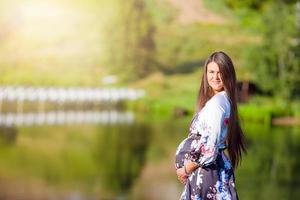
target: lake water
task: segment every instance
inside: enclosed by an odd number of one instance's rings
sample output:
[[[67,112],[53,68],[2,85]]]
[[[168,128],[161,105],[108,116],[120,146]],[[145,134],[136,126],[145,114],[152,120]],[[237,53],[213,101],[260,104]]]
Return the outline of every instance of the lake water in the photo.
[[[56,123],[55,119],[52,123],[23,123],[0,126],[0,200],[45,200],[56,199],[60,200],[129,199],[161,200],[178,199],[183,187],[177,180],[174,168],[174,155],[177,145],[187,134],[190,117],[162,120],[154,117],[145,119],[139,115],[130,116],[130,120],[107,120],[102,116],[101,120],[94,120],[73,120]],[[244,122],[243,126],[246,133],[248,145],[248,154],[243,157],[242,166],[236,170],[236,183],[240,199],[247,200],[271,199],[275,200],[300,199],[300,162],[299,158],[300,146],[300,127],[277,127],[256,123]]]

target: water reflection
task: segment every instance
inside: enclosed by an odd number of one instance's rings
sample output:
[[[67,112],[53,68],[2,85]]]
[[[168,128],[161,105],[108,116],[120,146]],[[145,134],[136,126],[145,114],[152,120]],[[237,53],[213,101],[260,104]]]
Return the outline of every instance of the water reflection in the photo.
[[[35,113],[12,113],[4,114],[0,113],[0,126],[9,126],[7,127],[16,126],[27,126],[47,124],[52,125],[56,124],[89,123],[104,124],[111,123],[109,124],[126,123],[132,123],[134,120],[134,116],[132,112],[106,111],[53,111],[44,113],[43,112]]]
[[[144,166],[146,154],[151,137],[151,125],[143,123],[135,123],[133,126],[131,125],[124,124],[116,126],[108,125],[102,128],[97,137],[97,148],[96,153],[99,169],[99,174],[101,178],[101,183],[107,194],[108,195],[116,194],[126,196],[127,193],[132,186],[135,180],[139,175]]]
[[[162,200],[177,199],[183,187],[176,178],[173,162],[175,148],[178,144],[187,134],[187,126],[190,119],[172,119],[168,121],[151,120],[145,122],[136,117],[132,123],[123,122],[113,123],[80,123],[75,120],[71,123],[63,126],[58,123],[27,126],[23,125],[0,127],[0,140],[2,144],[6,143],[14,145],[0,145],[0,199],[8,200],[20,199],[23,195],[25,199],[64,199],[76,198],[81,199],[133,199]],[[249,152],[243,159],[241,167],[236,171],[237,183],[240,199],[249,200],[255,199],[259,200],[272,199],[277,200],[298,199],[300,195],[300,162],[299,158],[300,144],[300,127],[271,127],[267,125],[244,123],[249,146]],[[36,193],[40,195],[35,198]]]
[[[0,103],[2,100],[15,101],[49,101],[54,102],[81,101],[85,102],[90,101],[110,101],[131,100],[135,100],[144,96],[146,91],[128,88],[75,88],[69,87],[71,88],[39,87],[24,87],[4,86],[0,86]]]
[[[26,126],[22,125],[14,126],[2,126],[0,129],[0,155],[1,159],[0,170],[0,199],[14,200],[24,196],[24,199],[71,199],[75,198],[82,199],[109,199],[126,198],[127,194],[137,178],[138,178],[146,162],[146,155],[150,142],[152,131],[151,124],[141,122],[127,123],[130,121],[111,121],[106,119],[106,124],[99,123],[95,124],[91,123],[85,123],[81,124],[75,123],[69,124],[62,126],[58,123],[48,124],[42,124]],[[114,119],[114,114],[110,113],[110,119]],[[3,145],[6,143],[14,143],[14,145]]]
[[[242,167],[237,172],[237,185],[239,186],[240,196],[244,199],[295,199],[299,198],[300,178],[300,170],[299,172],[300,163],[298,153],[300,150],[300,132],[298,127],[270,127],[254,124],[246,126],[247,135],[250,142],[248,155],[244,158]]]
[[[299,157],[300,145],[300,127],[288,127],[270,126],[266,124],[260,124],[244,123],[244,128],[247,136],[249,147],[247,155],[243,157],[242,164],[236,171],[236,185],[239,193],[240,199],[247,200],[269,200],[267,199],[282,200],[299,199],[300,195],[300,161]],[[139,182],[133,195],[134,199],[165,200],[178,198],[183,188],[176,178],[173,165],[173,162],[168,162],[168,160],[174,160],[174,151],[179,142],[188,134],[179,129],[176,124],[183,120],[179,119],[169,123],[169,128],[164,125],[168,123],[161,124],[161,127],[156,129],[154,136],[155,140],[150,147],[157,145],[164,140],[164,146],[169,145],[169,155],[161,154],[159,163],[150,160],[148,170]],[[165,178],[159,178],[153,174],[159,174],[164,168],[168,169],[158,176]],[[172,128],[177,126],[178,130]],[[173,182],[168,182],[171,178]],[[148,191],[158,191],[157,193]],[[171,174],[166,177],[165,174]],[[179,187],[174,187],[175,184]],[[176,136],[181,135],[181,137]]]

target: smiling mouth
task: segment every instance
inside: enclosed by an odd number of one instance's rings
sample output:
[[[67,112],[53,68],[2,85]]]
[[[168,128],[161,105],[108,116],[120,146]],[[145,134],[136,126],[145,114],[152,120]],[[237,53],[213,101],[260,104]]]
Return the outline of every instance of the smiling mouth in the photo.
[[[219,81],[213,81],[214,84],[219,84],[221,82]]]

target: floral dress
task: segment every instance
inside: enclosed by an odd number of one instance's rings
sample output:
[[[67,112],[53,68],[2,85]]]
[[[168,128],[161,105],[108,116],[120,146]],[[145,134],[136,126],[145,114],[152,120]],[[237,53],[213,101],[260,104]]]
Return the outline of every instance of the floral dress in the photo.
[[[235,186],[235,180],[232,166],[230,161],[224,152],[226,148],[226,138],[230,113],[230,104],[225,91],[222,91],[213,96],[198,113],[196,113],[189,128],[189,135],[179,145],[176,151],[175,164],[176,168],[181,168],[188,159],[198,163],[200,167],[193,171],[188,178],[181,196],[180,200],[237,200],[238,198]]]

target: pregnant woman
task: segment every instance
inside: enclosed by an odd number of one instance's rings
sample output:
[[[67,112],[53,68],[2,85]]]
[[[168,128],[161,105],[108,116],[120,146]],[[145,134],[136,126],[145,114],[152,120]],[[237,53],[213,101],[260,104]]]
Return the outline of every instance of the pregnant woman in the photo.
[[[228,55],[223,52],[215,52],[208,57],[205,64],[197,101],[197,109],[189,128],[189,135],[179,145],[176,152],[176,172],[179,180],[185,185],[184,190],[181,196],[180,200],[204,200],[208,199],[219,200],[237,200],[238,196],[235,186],[234,170],[241,161],[242,153],[246,151],[243,132],[240,126],[237,108],[237,99],[236,76],[232,61]]]

